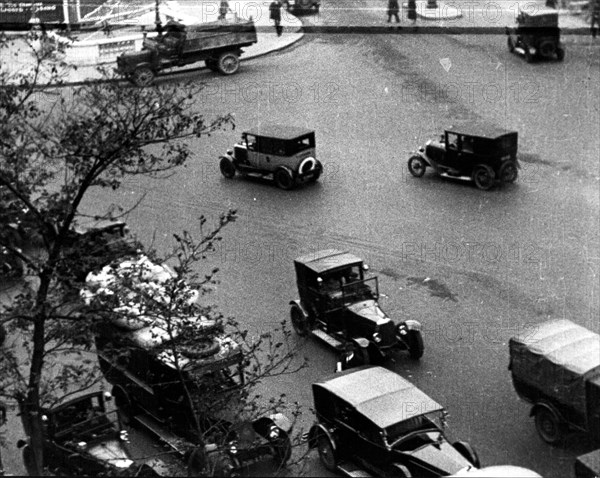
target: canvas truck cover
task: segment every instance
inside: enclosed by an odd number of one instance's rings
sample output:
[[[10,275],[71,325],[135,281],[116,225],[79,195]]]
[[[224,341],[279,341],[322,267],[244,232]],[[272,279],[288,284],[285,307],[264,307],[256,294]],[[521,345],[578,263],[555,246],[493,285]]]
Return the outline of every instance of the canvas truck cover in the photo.
[[[209,50],[238,45],[239,46],[247,46],[257,42],[257,36],[255,26],[252,20],[245,22],[233,22],[229,23],[213,22],[196,25],[189,25],[185,27],[185,40],[183,48],[183,54],[204,50]]]
[[[600,335],[595,333],[568,320],[561,319],[544,322],[534,329],[518,335],[510,339],[509,343],[512,377],[518,392],[517,381],[585,414],[587,409],[586,398],[586,381],[600,376]]]

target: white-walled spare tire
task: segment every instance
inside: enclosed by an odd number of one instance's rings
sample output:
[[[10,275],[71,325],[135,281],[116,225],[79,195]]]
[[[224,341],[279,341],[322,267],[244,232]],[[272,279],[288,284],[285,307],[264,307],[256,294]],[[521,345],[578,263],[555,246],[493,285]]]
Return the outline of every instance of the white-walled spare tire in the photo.
[[[316,166],[316,162],[315,158],[311,157],[306,157],[300,164],[298,168],[298,173],[303,175],[308,173],[312,171]]]

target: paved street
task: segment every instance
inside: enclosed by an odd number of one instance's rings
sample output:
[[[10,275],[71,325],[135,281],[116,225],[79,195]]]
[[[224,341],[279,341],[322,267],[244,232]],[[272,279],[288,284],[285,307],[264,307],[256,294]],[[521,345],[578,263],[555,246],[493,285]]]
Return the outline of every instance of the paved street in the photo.
[[[240,220],[224,231],[225,240],[202,267],[220,267],[220,284],[208,301],[218,304],[223,314],[235,316],[254,333],[273,328],[289,316],[288,301],[297,297],[292,259],[301,254],[331,247],[348,249],[366,259],[380,279],[381,305],[394,318],[415,318],[424,325],[425,354],[418,364],[400,353],[390,366],[449,409],[451,437],[472,442],[484,465],[510,464],[528,467],[549,478],[571,476],[574,457],[592,448],[581,436],[571,439],[566,449],[551,448],[538,437],[527,405],[516,397],[508,371],[508,337],[548,318],[567,318],[598,332],[599,251],[600,49],[588,36],[565,35],[566,60],[530,64],[508,52],[504,34],[355,34],[309,33],[291,48],[246,62],[238,75],[221,78],[202,70],[159,80],[165,82],[206,82],[206,88],[196,103],[206,114],[235,113],[237,128],[193,143],[195,154],[185,170],[164,181],[135,180],[110,197],[105,191],[88,200],[89,209],[116,202],[128,207],[146,193],[145,201],[126,220],[141,239],[156,236],[156,247],[165,250],[171,245],[171,233],[184,229],[196,231],[195,219],[203,214],[213,218],[230,207],[239,210]],[[519,132],[520,179],[513,185],[483,193],[471,184],[440,179],[429,172],[420,180],[410,176],[405,165],[411,151],[442,132],[445,126],[464,120],[484,121]],[[284,192],[267,182],[236,178],[228,181],[219,174],[218,157],[238,139],[241,131],[259,122],[290,124],[316,129],[318,157],[326,168],[318,184]],[[312,424],[310,384],[335,369],[335,353],[309,340],[303,347],[312,365],[301,373],[263,384],[265,394],[284,393],[304,406],[303,427]],[[338,0],[334,7],[324,4],[320,14],[300,17],[309,25],[384,25],[384,2]],[[314,476],[326,474],[315,458],[308,473]],[[455,22],[467,25],[465,16]],[[502,19],[511,18],[503,8]]]

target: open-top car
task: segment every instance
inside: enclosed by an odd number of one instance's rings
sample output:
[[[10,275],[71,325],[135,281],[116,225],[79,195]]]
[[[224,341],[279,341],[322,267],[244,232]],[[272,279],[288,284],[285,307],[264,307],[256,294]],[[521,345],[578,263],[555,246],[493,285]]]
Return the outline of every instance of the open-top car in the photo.
[[[395,349],[407,350],[413,359],[419,359],[423,353],[423,343],[420,323],[415,320],[405,320],[397,324],[381,309],[378,303],[379,295],[378,280],[376,276],[366,278],[365,273],[368,268],[360,258],[346,251],[330,249],[300,256],[294,261],[299,295],[300,299],[291,301],[291,322],[296,332],[302,336],[311,334],[332,346],[341,353],[348,352],[362,357],[358,363],[380,363]]]
[[[477,474],[480,463],[478,456],[472,447],[465,441],[449,442],[445,433],[447,412],[442,406],[401,376],[382,367],[363,366],[330,376],[311,385],[317,421],[307,434],[309,448],[317,448],[322,464],[329,470],[343,473],[348,476],[405,477],[459,476],[493,476]],[[518,474],[523,468],[507,466],[493,467],[496,477],[517,476],[540,476],[536,474]]]
[[[517,27],[513,29],[506,28],[508,48],[510,52],[524,56],[528,64],[537,58],[556,58],[559,62],[564,59],[565,52],[560,40],[560,30],[558,24],[558,11],[551,9],[536,9],[535,11],[529,12],[524,10],[520,12],[516,19]]]
[[[146,465],[139,466],[134,463],[127,447],[128,435],[126,431],[122,430],[117,419],[116,411],[107,412],[106,401],[111,395],[96,391],[68,401],[55,407],[42,409],[43,443],[44,468],[56,475],[65,476],[156,476],[151,468]],[[23,460],[29,474],[33,476],[35,469],[32,452],[26,440],[19,440],[18,447],[23,449]],[[29,434],[30,427],[24,401],[20,405],[24,430]]]
[[[233,149],[228,150],[226,154],[220,157],[220,170],[225,178],[234,178],[236,171],[242,174],[266,178],[272,178],[277,186],[283,189],[288,190],[300,184],[310,182],[316,182],[322,174],[323,167],[320,161],[316,159],[315,144],[315,132],[308,129],[292,126],[270,125],[261,125],[242,133],[241,142],[235,144]]]
[[[495,127],[472,123],[450,128],[444,131],[439,140],[428,140],[425,147],[421,147],[408,159],[408,169],[413,176],[419,178],[425,174],[427,167],[431,167],[436,173],[442,176],[461,179],[473,180],[478,188],[488,191],[496,182],[505,183],[512,183],[516,181],[518,176],[519,163],[517,158],[518,138],[517,132]]]

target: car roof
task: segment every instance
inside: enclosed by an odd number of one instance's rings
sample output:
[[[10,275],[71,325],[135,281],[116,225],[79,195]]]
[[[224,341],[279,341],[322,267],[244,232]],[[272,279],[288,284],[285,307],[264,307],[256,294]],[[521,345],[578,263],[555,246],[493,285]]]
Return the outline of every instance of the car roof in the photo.
[[[320,273],[341,267],[363,263],[362,259],[346,251],[342,251],[334,249],[328,249],[301,256],[295,259],[296,264],[301,264],[317,273]]]
[[[410,382],[399,375],[382,367],[372,366],[362,366],[335,375],[313,384],[313,388],[323,388],[346,402],[362,415],[382,429],[422,414],[443,409],[441,405],[436,402]]]
[[[523,17],[525,18],[528,17],[545,17],[545,16],[558,18],[558,13],[556,10],[547,8],[547,9],[541,8],[543,9],[536,9],[530,12],[528,11],[522,10],[518,13]]]
[[[293,126],[269,124],[260,124],[244,132],[248,134],[264,137],[275,138],[286,140],[290,140],[308,134],[314,133],[314,131],[306,128]]]
[[[470,123],[463,123],[452,126],[445,130],[448,132],[476,137],[491,139],[497,138],[509,134],[517,134],[517,132],[498,127],[492,125],[472,122]]]
[[[47,407],[42,407],[45,413],[50,413],[54,414],[72,406],[75,404],[82,402],[87,401],[94,397],[101,397],[102,401],[104,401],[104,392],[100,391],[96,391],[80,395],[74,398],[70,398],[66,400],[60,400],[58,405],[46,408]]]

